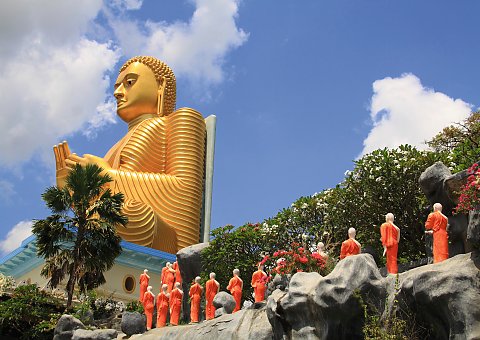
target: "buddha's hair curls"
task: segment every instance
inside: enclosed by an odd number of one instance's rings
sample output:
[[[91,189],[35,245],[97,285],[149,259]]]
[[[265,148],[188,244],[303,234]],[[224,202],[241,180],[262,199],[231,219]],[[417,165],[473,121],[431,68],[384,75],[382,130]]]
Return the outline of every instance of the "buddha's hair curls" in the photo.
[[[163,62],[153,57],[149,56],[137,56],[130,59],[124,63],[119,72],[120,73],[124,70],[131,64],[135,62],[139,62],[145,65],[151,69],[154,74],[158,84],[161,85],[164,79],[166,81],[164,93],[163,113],[165,116],[170,114],[175,110],[176,102],[176,81],[175,76],[173,72],[169,66]]]

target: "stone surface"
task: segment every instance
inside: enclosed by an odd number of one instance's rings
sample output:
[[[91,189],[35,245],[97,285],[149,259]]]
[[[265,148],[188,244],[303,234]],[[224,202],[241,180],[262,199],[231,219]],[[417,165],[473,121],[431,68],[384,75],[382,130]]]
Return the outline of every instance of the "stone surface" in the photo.
[[[73,335],[72,340],[107,340],[116,339],[118,334],[117,330],[109,329],[88,330],[82,329],[78,329],[74,331]]]
[[[476,210],[478,211],[471,211],[469,214],[469,221],[467,233],[467,241],[471,244],[474,249],[480,250],[480,210]]]
[[[136,334],[140,334],[146,332],[146,319],[145,315],[143,315],[137,312],[124,312],[122,315],[121,328],[122,332],[129,336]]]
[[[359,302],[359,294],[366,303],[382,314],[386,301],[393,301],[395,297],[400,303],[396,306],[416,320],[431,328],[430,339],[480,339],[480,256],[477,252],[455,256],[441,263],[427,265],[399,274],[397,283],[395,275],[390,275],[386,278],[381,277],[372,257],[367,254],[352,256],[340,261],[332,273],[324,277],[316,273],[298,273],[292,276],[288,291],[275,290],[268,299],[267,304],[255,304],[250,308],[197,324],[154,329],[142,335],[134,336],[142,339],[187,339],[191,340],[230,339],[287,339],[291,340],[304,339],[362,339],[363,310]],[[392,310],[388,307],[384,312],[384,316]]]
[[[357,292],[368,297],[377,308],[381,311],[386,295],[385,282],[378,270],[372,256],[368,254],[359,254],[361,255],[350,256],[339,262],[336,267],[328,276],[324,277],[317,273],[297,273],[291,277],[288,293],[283,295],[278,290],[270,297],[267,303],[269,320],[274,328],[281,326],[281,333],[275,328],[275,338],[280,339],[284,337],[295,339],[356,339],[362,337],[362,318],[363,312],[356,296]]]
[[[182,290],[188,294],[184,294],[182,305],[182,318],[185,322],[189,322],[190,310],[190,306],[188,293],[190,288],[190,284],[194,281],[195,277],[200,275],[203,269],[201,258],[201,254],[202,250],[209,246],[209,242],[204,242],[206,243],[201,243],[184,248],[178,251],[176,255],[182,278]],[[203,318],[204,312],[199,315]]]
[[[223,308],[225,313],[230,314],[232,313],[236,305],[236,303],[233,297],[233,296],[226,292],[220,292],[214,296],[213,304],[216,309],[220,309]],[[214,315],[217,316],[217,314]]]
[[[71,315],[66,314],[62,315],[58,321],[54,331],[54,340],[58,340],[71,339],[75,330],[80,329],[84,329],[85,327],[81,321]]]
[[[458,195],[457,193],[460,189],[467,181],[468,176],[467,171],[462,171],[453,175],[448,168],[442,162],[437,162],[426,169],[421,175],[419,179],[419,183],[431,206],[437,202],[442,204],[443,208],[442,212],[448,217],[449,229],[449,255],[453,256],[471,251],[472,249],[469,242],[467,242],[467,237],[468,217],[465,215],[453,215],[453,211],[458,201]],[[429,254],[432,251],[426,250]]]
[[[191,340],[210,340],[214,339],[229,340],[237,339],[254,340],[270,340],[273,336],[272,328],[267,318],[265,305],[259,309],[247,309],[241,310],[233,314],[229,314],[210,320],[193,325],[160,328],[149,331],[138,338],[144,340],[155,340],[159,339],[178,340],[188,339]]]
[[[431,339],[480,339],[480,257],[478,253],[469,253],[459,255],[437,264],[433,264],[413,269],[399,275],[399,293],[397,298],[403,308],[408,308],[418,321],[431,326],[432,330]],[[389,276],[389,280],[394,282],[395,277]]]

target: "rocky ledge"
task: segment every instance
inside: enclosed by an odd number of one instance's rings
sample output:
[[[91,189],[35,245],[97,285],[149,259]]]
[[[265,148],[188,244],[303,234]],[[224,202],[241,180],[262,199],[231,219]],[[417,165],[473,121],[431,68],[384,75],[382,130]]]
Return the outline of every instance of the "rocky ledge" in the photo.
[[[154,329],[138,337],[144,339],[293,339],[363,339],[362,328],[364,320],[364,312],[361,302],[366,303],[385,317],[396,308],[401,308],[403,313],[429,328],[429,339],[480,339],[480,255],[476,252],[458,255],[441,263],[422,266],[398,275],[393,275],[383,278],[370,255],[364,254],[349,257],[339,262],[335,269],[328,275],[324,277],[316,273],[298,273],[292,276],[288,290],[282,291],[277,288],[269,298],[267,304],[257,304],[248,309],[232,314],[228,314],[200,324]],[[395,299],[398,303],[392,304]]]

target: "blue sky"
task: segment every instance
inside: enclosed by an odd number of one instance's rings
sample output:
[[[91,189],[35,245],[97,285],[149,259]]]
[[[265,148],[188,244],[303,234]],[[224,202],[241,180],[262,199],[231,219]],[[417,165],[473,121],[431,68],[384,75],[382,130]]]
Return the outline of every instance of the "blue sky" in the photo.
[[[47,186],[54,184],[53,144],[67,139],[74,152],[102,155],[126,132],[126,125],[116,117],[111,92],[117,70],[126,59],[137,54],[152,55],[167,62],[177,75],[177,107],[190,106],[207,115],[217,114],[217,130],[212,227],[260,221],[275,214],[298,198],[333,186],[339,182],[358,156],[380,147],[394,147],[406,142],[425,149],[423,142],[447,125],[462,119],[479,106],[478,63],[480,29],[478,23],[479,1],[405,0],[400,1],[238,0],[119,0],[104,2],[97,0],[76,1],[74,6],[65,0],[5,2],[0,13],[0,129],[0,255],[14,249],[28,234],[32,219],[43,218],[48,215],[40,196]]]

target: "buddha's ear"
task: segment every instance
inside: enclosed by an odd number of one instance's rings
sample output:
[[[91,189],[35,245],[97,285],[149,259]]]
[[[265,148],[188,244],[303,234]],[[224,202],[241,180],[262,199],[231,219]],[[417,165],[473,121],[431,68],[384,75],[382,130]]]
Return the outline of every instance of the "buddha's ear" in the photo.
[[[167,84],[166,83],[166,79],[163,75],[161,78],[161,82],[159,85],[157,93],[157,113],[159,116],[163,116],[164,102],[164,92]]]

